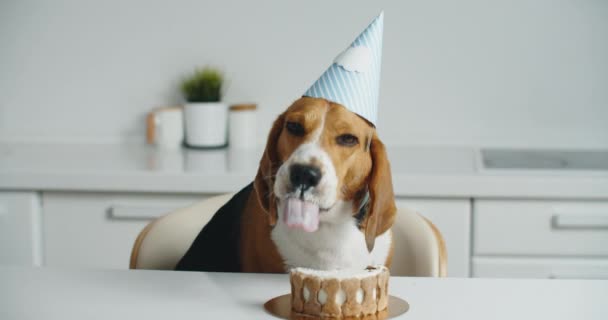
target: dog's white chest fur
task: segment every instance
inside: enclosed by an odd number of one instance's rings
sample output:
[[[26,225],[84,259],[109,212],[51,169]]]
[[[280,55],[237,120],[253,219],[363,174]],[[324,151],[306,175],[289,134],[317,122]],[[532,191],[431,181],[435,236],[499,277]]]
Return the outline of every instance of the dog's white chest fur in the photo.
[[[376,238],[375,245],[371,253],[367,249],[364,234],[357,228],[355,219],[348,215],[343,215],[339,221],[322,222],[316,232],[307,232],[300,229],[289,229],[280,216],[272,231],[271,236],[287,268],[296,267],[303,267],[326,270],[335,269],[363,269],[369,265],[384,264],[388,256],[391,244],[390,230]]]

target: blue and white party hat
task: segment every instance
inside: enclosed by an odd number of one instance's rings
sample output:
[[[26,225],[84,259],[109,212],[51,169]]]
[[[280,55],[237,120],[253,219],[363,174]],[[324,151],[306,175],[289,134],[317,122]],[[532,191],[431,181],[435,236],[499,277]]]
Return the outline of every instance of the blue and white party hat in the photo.
[[[322,98],[338,103],[361,116],[370,122],[375,126],[377,121],[378,101],[382,51],[383,21],[384,15],[382,11],[371,23],[352,43],[349,47],[335,58],[333,63],[309,89],[305,92],[304,96]]]

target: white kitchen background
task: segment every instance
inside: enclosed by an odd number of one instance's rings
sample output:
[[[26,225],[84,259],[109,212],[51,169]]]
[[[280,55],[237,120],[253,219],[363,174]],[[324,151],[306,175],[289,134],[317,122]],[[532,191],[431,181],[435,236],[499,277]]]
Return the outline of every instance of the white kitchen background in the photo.
[[[257,158],[227,151],[205,152],[160,151],[144,147],[145,114],[155,107],[180,104],[179,80],[195,66],[211,64],[221,67],[229,78],[225,99],[228,103],[253,102],[258,104],[257,145],[262,146],[273,118],[307,89],[333,59],[382,8],[385,12],[385,24],[379,123],[381,137],[389,147],[398,205],[415,208],[433,220],[444,234],[448,247],[450,276],[584,278],[608,278],[608,174],[604,172],[545,173],[536,171],[498,172],[480,170],[476,149],[482,147],[608,149],[608,0],[516,0],[304,1],[182,1],[68,1],[4,0],[0,2],[0,263],[70,267],[127,268],[132,242],[151,217],[220,193],[235,191],[253,178]],[[126,216],[112,215],[118,206]]]
[[[608,140],[608,2],[600,0],[497,0],[323,1],[317,0],[302,2],[274,0],[238,1],[139,1],[69,1],[2,0],[0,6],[0,138],[5,139],[71,141],[120,141],[126,139],[143,141],[144,115],[152,107],[179,103],[178,81],[196,65],[213,64],[223,67],[228,76],[227,102],[253,101],[259,104],[259,141],[261,145],[273,118],[292,101],[303,93],[333,59],[381,9],[385,10],[384,52],[380,101],[379,125],[383,139],[389,144],[407,144],[607,147]]]

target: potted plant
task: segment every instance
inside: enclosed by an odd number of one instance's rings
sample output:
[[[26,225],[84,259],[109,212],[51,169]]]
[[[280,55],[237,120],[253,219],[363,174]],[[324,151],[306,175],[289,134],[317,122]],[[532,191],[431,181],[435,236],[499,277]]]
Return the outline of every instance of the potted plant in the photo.
[[[227,145],[227,123],[228,109],[227,105],[221,102],[223,80],[223,74],[217,69],[208,67],[201,69],[196,69],[191,75],[184,79],[181,85],[181,90],[187,103],[185,104],[184,111],[186,138],[186,145],[193,147],[212,148],[223,147]]]

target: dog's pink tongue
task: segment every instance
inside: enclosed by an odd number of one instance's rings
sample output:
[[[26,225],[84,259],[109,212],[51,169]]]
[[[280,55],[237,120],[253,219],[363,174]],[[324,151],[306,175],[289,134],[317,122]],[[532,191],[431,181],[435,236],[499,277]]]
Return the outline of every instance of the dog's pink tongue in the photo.
[[[315,204],[295,198],[288,198],[287,201],[284,212],[284,220],[288,227],[293,228],[299,228],[312,233],[318,229],[319,221],[319,206]]]

